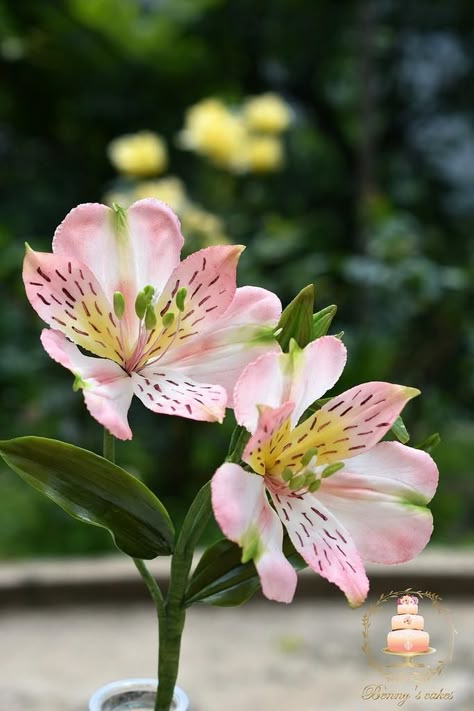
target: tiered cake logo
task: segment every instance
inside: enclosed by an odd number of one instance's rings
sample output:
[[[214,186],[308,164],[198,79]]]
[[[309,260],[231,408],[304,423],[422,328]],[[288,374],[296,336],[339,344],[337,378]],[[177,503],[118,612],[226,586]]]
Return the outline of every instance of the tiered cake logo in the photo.
[[[423,681],[440,674],[447,663],[452,659],[455,632],[448,610],[442,606],[440,596],[431,592],[413,591],[409,588],[403,591],[384,593],[362,618],[363,632],[362,650],[367,657],[369,664],[389,679],[410,679],[416,681]],[[440,659],[436,648],[430,645],[430,634],[425,629],[424,616],[418,612],[421,600],[426,607],[429,603],[437,614],[444,617],[442,624],[438,625],[440,644],[449,651],[445,659]],[[385,604],[396,602],[396,615],[391,616],[391,629],[386,636],[386,645],[382,649],[381,639],[372,634],[374,617]],[[382,659],[387,654],[387,663]]]

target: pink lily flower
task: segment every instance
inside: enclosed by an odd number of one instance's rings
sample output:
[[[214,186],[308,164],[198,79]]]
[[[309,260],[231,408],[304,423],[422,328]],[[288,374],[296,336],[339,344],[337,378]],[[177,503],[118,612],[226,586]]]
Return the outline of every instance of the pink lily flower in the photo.
[[[52,253],[39,253],[27,248],[23,271],[26,293],[34,309],[51,328],[42,331],[41,341],[49,356],[76,375],[75,388],[82,388],[86,405],[91,415],[119,439],[129,439],[133,436],[126,418],[134,393],[151,411],[205,421],[222,421],[235,381],[244,367],[262,353],[280,349],[270,334],[282,311],[277,297],[269,291],[254,287],[236,288],[236,267],[242,246],[213,246],[196,252],[180,263],[180,252],[183,242],[178,219],[166,205],[153,198],[135,202],[127,211],[98,204],[83,204],[72,210],[56,230]],[[97,357],[85,355],[77,346]]]
[[[225,536],[243,547],[242,561],[254,560],[266,598],[289,603],[294,595],[297,579],[296,573],[281,551],[284,526],[295,548],[311,569],[341,588],[352,607],[360,605],[366,597],[369,584],[362,560],[388,564],[400,563],[415,557],[426,545],[432,533],[432,514],[426,507],[436,490],[438,475],[436,465],[427,453],[393,442],[379,442],[409,400],[420,393],[415,389],[382,382],[370,382],[355,387],[335,397],[304,421],[299,421],[306,409],[336,383],[345,365],[346,349],[336,337],[325,336],[311,343],[303,350],[295,346],[289,354],[268,353],[246,367],[234,387],[235,418],[252,433],[242,456],[251,472],[230,461],[219,468],[212,478],[212,503],[215,516]]]

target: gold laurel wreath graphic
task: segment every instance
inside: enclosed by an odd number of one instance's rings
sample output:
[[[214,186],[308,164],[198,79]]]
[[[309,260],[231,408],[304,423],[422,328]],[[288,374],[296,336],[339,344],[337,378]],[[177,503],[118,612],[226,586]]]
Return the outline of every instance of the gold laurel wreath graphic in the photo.
[[[434,610],[439,614],[443,615],[447,618],[451,632],[449,652],[448,657],[443,660],[439,660],[436,665],[425,667],[420,670],[416,670],[410,669],[409,679],[413,681],[426,681],[436,676],[440,675],[446,664],[451,661],[454,647],[454,639],[456,632],[452,622],[449,610],[445,608],[441,605],[442,598],[436,593],[428,591],[414,591],[411,587],[401,591],[392,591],[381,595],[377,601],[369,608],[368,613],[364,613],[362,617],[362,643],[361,648],[368,660],[369,665],[375,668],[388,680],[396,680],[407,679],[406,668],[391,669],[379,663],[372,655],[369,640],[369,630],[371,626],[372,616],[377,613],[382,605],[391,599],[400,597],[405,594],[410,594],[429,599],[431,602]]]

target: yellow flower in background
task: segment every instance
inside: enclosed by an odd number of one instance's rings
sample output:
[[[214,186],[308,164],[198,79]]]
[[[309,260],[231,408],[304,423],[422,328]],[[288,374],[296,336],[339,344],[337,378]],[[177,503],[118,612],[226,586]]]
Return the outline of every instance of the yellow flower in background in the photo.
[[[201,239],[203,246],[210,246],[214,244],[225,244],[229,243],[229,239],[225,232],[224,224],[217,216],[196,205],[190,204],[181,216],[183,232],[189,232],[198,235]]]
[[[137,184],[133,192],[133,201],[149,197],[155,198],[169,205],[173,211],[179,215],[185,207],[187,200],[185,187],[182,181],[178,178],[174,176],[171,176],[156,180],[143,181]]]
[[[283,132],[289,126],[291,118],[291,113],[288,104],[276,94],[271,93],[267,93],[262,95],[250,98],[245,102],[243,110],[245,120],[249,128],[254,131],[275,134]]]
[[[279,138],[272,136],[260,135],[262,136],[251,136],[248,140],[245,149],[246,166],[249,171],[259,173],[278,171],[283,165],[284,159],[283,144]]]
[[[205,155],[217,163],[238,170],[241,162],[241,150],[246,137],[246,131],[241,117],[233,113],[220,101],[216,99],[206,99],[189,108],[186,113],[184,130],[180,133],[180,141],[182,146]]]
[[[141,177],[156,175],[164,171],[167,165],[168,158],[166,144],[158,134],[150,131],[143,131],[133,134],[124,135],[112,140],[108,147],[108,157],[118,172],[128,176]]]

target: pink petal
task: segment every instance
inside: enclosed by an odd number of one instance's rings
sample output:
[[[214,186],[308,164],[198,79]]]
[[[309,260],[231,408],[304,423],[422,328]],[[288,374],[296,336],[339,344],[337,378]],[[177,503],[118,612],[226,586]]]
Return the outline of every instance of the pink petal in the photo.
[[[436,465],[427,453],[393,442],[382,442],[368,452],[347,460],[345,468],[324,480],[318,494],[318,499],[331,509],[350,531],[363,558],[377,563],[392,564],[404,562],[413,558],[423,549],[429,540],[433,529],[431,512],[425,506],[432,498],[438,482],[438,471]]]
[[[145,286],[152,285],[160,293],[169,279],[171,273],[179,262],[179,256],[183,241],[178,220],[174,214],[165,204],[151,198],[136,202],[124,213],[118,214],[107,206],[98,204],[83,204],[73,209],[57,229],[53,241],[53,252],[66,258],[75,258],[94,273],[108,299],[112,302],[113,293],[118,290],[124,294],[126,308],[122,324],[130,342],[135,340],[138,332],[138,322],[134,308],[136,296]]]
[[[226,537],[242,546],[244,560],[251,553],[259,575],[264,595],[269,599],[288,603],[293,599],[297,580],[296,572],[284,556],[282,552],[283,531],[279,518],[267,501],[263,478],[244,470],[236,464],[226,463],[217,470],[212,480],[211,487],[213,512],[220,527]]]
[[[263,356],[246,368],[237,382],[234,397],[237,421],[251,431],[255,428],[258,415],[256,405],[265,405],[276,407],[284,402],[290,401],[296,403],[291,418],[292,427],[295,426],[308,406],[318,399],[337,382],[343,370],[347,355],[345,347],[339,339],[331,336],[325,336],[314,341],[300,351],[289,354],[275,353]]]
[[[239,246],[215,246],[201,250],[190,255],[174,270],[156,306],[156,312],[159,317],[171,311],[177,317],[178,313],[174,299],[179,289],[184,287],[186,291],[184,312],[180,315],[178,334],[172,349],[179,347],[214,324],[225,311],[233,300],[236,288],[236,269],[239,256],[243,248]]]
[[[225,388],[228,394],[227,407],[232,407],[232,394],[235,382],[246,365],[264,353],[280,349],[277,343],[269,334],[269,329],[277,324],[281,311],[281,305],[279,299],[273,293],[261,288],[248,286],[236,289],[234,298],[225,313],[204,333],[196,336],[177,349],[173,348],[163,359],[162,363],[169,363],[175,369],[200,381],[218,384]]]
[[[312,342],[305,347],[300,354],[296,353],[293,357],[294,361],[292,382],[288,399],[296,404],[291,418],[292,426],[296,425],[307,408],[332,388],[339,379],[345,366],[347,358],[347,352],[343,343],[337,338],[333,336],[324,336]]]
[[[46,351],[52,359],[59,363],[72,372],[80,379],[86,405],[91,415],[116,437],[123,440],[132,438],[132,433],[127,420],[127,415],[133,395],[131,379],[127,375],[117,364],[109,360],[86,356],[60,332],[55,330],[44,329],[41,335],[41,341]]]
[[[369,586],[369,582],[362,561],[350,535],[341,522],[318,500],[311,494],[300,496],[287,496],[272,493],[272,498],[279,515],[287,530],[291,540],[297,551],[314,571],[339,587],[345,594],[351,606],[358,606],[365,600]]]
[[[124,266],[130,273],[128,279],[134,283],[133,304],[137,292],[149,284],[162,291],[171,273],[178,263],[183,240],[178,219],[169,207],[157,200],[150,198],[133,203],[126,212],[126,227],[119,229],[115,211],[104,205],[91,203],[79,205],[70,212],[56,230],[53,241],[53,252],[59,255],[75,258],[88,267],[95,274],[110,300],[115,290],[120,290],[121,273]]]
[[[237,381],[234,391],[234,409],[237,422],[251,432],[255,432],[259,418],[259,405],[277,409],[282,403],[287,402],[285,395],[289,390],[287,378],[284,371],[284,365],[288,360],[287,354],[276,352],[271,352],[262,355],[244,369]]]
[[[273,408],[265,406],[259,407],[259,420],[256,428],[245,448],[242,457],[244,461],[251,465],[254,471],[263,476],[266,472],[266,464],[282,438],[289,432],[290,422],[290,416],[293,409],[293,403],[285,403],[277,408]]]
[[[337,449],[336,455],[331,455],[331,461],[335,456],[339,459],[355,456],[372,447],[385,435],[408,401],[419,394],[419,390],[414,388],[382,382],[369,382],[355,387],[334,398],[322,407],[318,421],[320,427],[324,417],[331,423],[323,432],[327,450]],[[319,454],[318,461],[323,454],[324,448]]]
[[[28,299],[40,317],[53,328],[59,330],[80,346],[95,354],[122,363],[123,354],[118,339],[117,323],[109,302],[105,296],[97,280],[89,269],[72,257],[65,257],[47,253],[39,253],[27,248],[23,266],[23,278]]]
[[[278,459],[283,452],[286,459],[302,457],[309,448],[316,448],[318,452],[318,465],[323,465],[349,458],[368,450],[378,442],[391,426],[407,402],[419,393],[417,389],[380,382],[372,382],[357,386],[334,398],[309,418],[299,425],[280,442],[276,454]]]
[[[220,386],[197,382],[178,372],[166,367],[160,368],[161,364],[156,364],[143,369],[138,373],[132,373],[133,389],[144,405],[154,412],[179,416],[199,421],[222,422],[225,415],[225,409],[227,396],[224,389]]]

